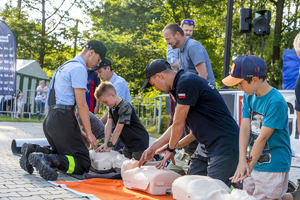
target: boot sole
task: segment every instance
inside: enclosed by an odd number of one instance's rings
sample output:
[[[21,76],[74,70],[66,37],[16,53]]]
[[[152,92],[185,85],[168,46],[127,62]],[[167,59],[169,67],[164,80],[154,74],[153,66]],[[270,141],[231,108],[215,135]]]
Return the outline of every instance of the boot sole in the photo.
[[[43,179],[48,180],[55,181],[57,179],[58,175],[56,171],[48,165],[40,161],[39,155],[31,154],[30,154],[28,158],[30,164],[35,167],[37,171],[38,171],[40,175]]]
[[[27,157],[28,159],[27,151],[28,153],[28,144],[26,143],[25,142],[22,146],[21,151],[22,155],[19,161],[21,168],[26,171],[30,174],[32,174],[34,170],[34,169],[30,163],[29,164]]]

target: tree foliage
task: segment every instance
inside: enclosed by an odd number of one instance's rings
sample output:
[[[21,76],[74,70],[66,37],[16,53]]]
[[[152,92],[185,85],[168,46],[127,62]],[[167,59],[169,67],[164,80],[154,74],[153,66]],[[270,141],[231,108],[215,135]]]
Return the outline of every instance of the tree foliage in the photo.
[[[28,10],[37,8],[45,0],[23,0],[20,9],[8,5],[1,11],[0,16],[12,29],[18,41],[18,58],[40,60],[41,50],[45,53],[43,64],[44,69],[50,73],[65,61],[73,56],[73,41],[76,36],[80,44],[78,50],[88,39],[97,39],[103,42],[108,48],[107,56],[112,61],[114,71],[126,79],[133,95],[142,95],[141,86],[144,80],[144,68],[153,59],[166,58],[166,44],[162,35],[163,28],[170,23],[178,23],[185,18],[193,19],[196,23],[193,38],[203,44],[209,54],[216,79],[217,87],[221,87],[223,68],[227,7],[227,1],[217,0],[93,0],[84,1],[69,0],[69,3],[76,2],[76,6],[82,9],[91,18],[92,28],[77,35],[75,25],[75,20],[83,20],[83,15],[74,20],[65,15],[58,5],[66,0],[55,0],[58,4],[49,2],[53,7],[45,7],[45,13],[49,20],[46,25],[44,36],[42,18],[29,21]],[[245,0],[234,2],[232,32],[231,61],[245,53],[260,56],[262,47],[262,37],[256,36],[252,33],[247,34],[247,46],[245,50],[245,34],[239,33],[239,8],[252,8],[253,12],[262,9],[270,10],[272,14],[271,24],[271,34],[264,37],[263,55],[268,67],[268,75],[271,80],[280,87],[282,83],[282,53],[283,49],[293,48],[293,39],[299,31],[298,25],[300,16],[298,9],[300,0],[268,0],[264,1],[254,0]],[[64,16],[62,21],[50,20],[52,13]],[[56,28],[57,22],[63,25]],[[55,27],[55,31],[50,31]],[[153,94],[153,90],[148,91]]]

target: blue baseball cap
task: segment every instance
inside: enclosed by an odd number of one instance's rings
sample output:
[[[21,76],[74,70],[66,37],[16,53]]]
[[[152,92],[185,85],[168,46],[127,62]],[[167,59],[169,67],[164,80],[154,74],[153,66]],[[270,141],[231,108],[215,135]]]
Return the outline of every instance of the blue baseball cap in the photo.
[[[227,86],[232,86],[236,85],[245,79],[250,79],[254,77],[258,77],[262,76],[266,74],[266,65],[264,60],[256,56],[250,55],[244,55],[234,60],[232,68],[231,74],[222,80],[223,84]]]

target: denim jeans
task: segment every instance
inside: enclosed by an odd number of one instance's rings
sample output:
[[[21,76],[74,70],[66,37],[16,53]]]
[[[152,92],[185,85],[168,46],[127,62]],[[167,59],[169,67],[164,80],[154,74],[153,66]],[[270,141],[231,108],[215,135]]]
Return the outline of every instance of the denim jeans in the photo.
[[[40,120],[43,114],[45,106],[45,102],[44,104],[41,100],[36,99],[38,100],[35,100],[35,101],[37,105],[37,111],[39,112],[38,116],[38,120]]]
[[[233,176],[236,170],[238,164],[239,156],[239,152],[234,150],[233,154],[229,155],[221,155],[210,157],[204,157],[200,155],[196,150],[195,153],[192,155],[191,160],[190,166],[188,171],[188,175],[201,175],[208,176],[212,178],[217,179],[223,181],[229,188],[232,184],[233,185],[229,179],[229,178]]]

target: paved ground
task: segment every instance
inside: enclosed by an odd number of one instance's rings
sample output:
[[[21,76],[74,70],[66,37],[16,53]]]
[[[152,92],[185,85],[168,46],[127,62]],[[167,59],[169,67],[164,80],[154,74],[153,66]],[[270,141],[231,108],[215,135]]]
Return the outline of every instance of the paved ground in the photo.
[[[41,123],[23,123],[19,122],[15,123],[11,122],[0,122],[0,150],[1,154],[0,167],[0,199],[20,199],[24,200],[29,199],[33,200],[46,199],[87,199],[85,198],[81,198],[77,195],[59,187],[57,187],[47,182],[46,180],[42,179],[36,171],[31,175],[26,172],[20,167],[19,162],[19,157],[12,154],[11,147],[11,143],[13,139],[38,138],[43,138],[42,125]],[[57,181],[76,181],[77,179],[71,177],[60,172]]]
[[[0,150],[1,154],[0,167],[0,199],[20,199],[24,200],[29,199],[37,200],[42,199],[85,199],[87,198],[82,198],[75,194],[53,185],[41,178],[38,173],[35,172],[31,175],[22,170],[19,164],[19,157],[12,154],[11,147],[11,143],[13,139],[38,138],[43,138],[42,125],[41,123],[23,123],[19,122],[15,123],[11,122],[0,122]],[[297,180],[300,176],[300,159],[293,158],[293,164],[299,166],[299,167],[292,167],[290,173],[290,180],[297,184]],[[64,174],[60,173],[57,181],[76,181],[76,179]]]

